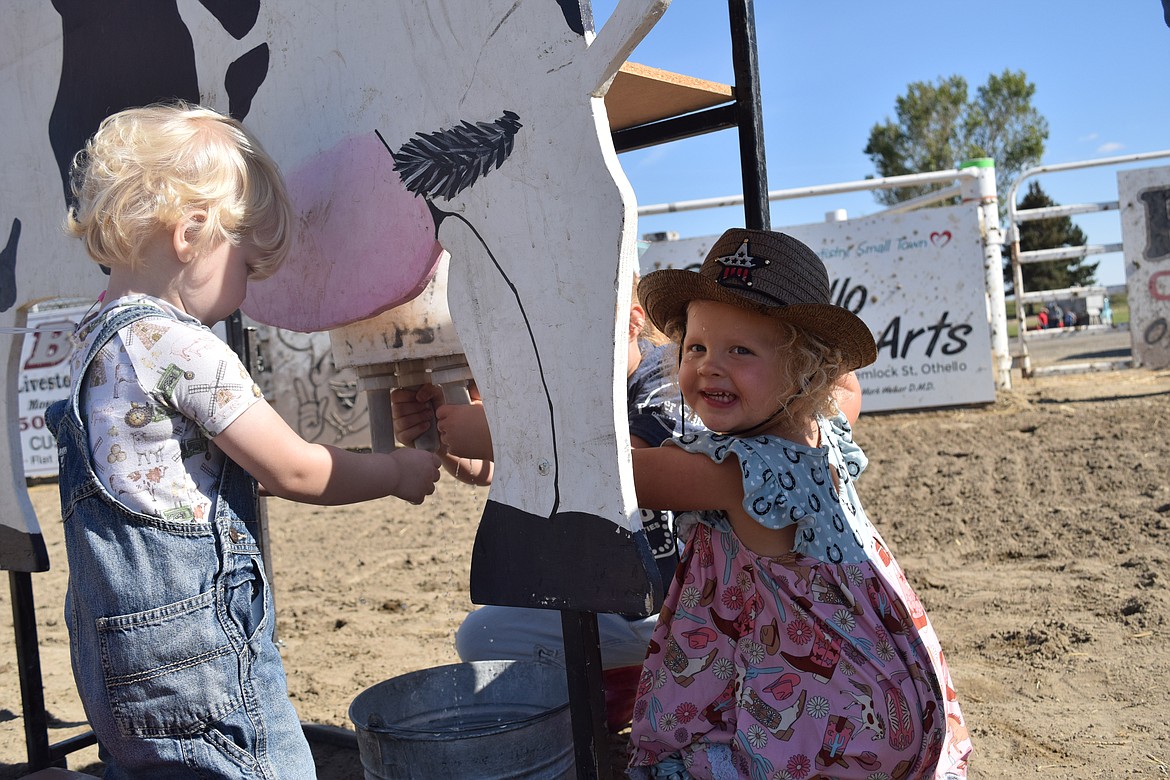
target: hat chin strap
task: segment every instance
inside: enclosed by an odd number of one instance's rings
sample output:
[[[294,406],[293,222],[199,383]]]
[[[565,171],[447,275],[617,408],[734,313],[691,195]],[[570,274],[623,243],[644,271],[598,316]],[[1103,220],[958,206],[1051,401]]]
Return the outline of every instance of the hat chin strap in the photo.
[[[798,393],[791,396],[784,402],[768,417],[762,421],[756,424],[735,430],[726,432],[727,435],[740,436],[750,436],[760,432],[760,430],[774,422],[779,416],[787,411],[788,405],[800,394]]]

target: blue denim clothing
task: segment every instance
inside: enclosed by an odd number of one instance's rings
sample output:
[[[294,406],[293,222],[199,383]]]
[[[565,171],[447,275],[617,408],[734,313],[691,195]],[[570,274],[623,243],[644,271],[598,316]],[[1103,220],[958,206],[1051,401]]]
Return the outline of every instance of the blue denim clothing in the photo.
[[[561,613],[554,609],[536,609],[487,605],[479,607],[468,614],[456,632],[455,645],[458,656],[463,662],[512,659],[531,660],[565,666],[565,656]],[[642,665],[652,633],[657,623],[658,614],[638,619],[629,619],[619,614],[597,613],[597,620],[602,668],[609,669]]]
[[[58,441],[62,513],[70,575],[66,603],[73,670],[80,696],[98,741],[107,780],[237,778],[300,780],[315,778],[314,762],[296,713],[289,700],[282,662],[273,640],[273,602],[261,559],[255,515],[256,483],[246,472],[227,459],[209,522],[171,521],[126,510],[103,486],[94,472],[80,398],[84,377],[100,348],[118,331],[143,316],[160,316],[159,308],[130,306],[113,310],[93,341],[72,386],[71,397],[50,407],[45,416]]]

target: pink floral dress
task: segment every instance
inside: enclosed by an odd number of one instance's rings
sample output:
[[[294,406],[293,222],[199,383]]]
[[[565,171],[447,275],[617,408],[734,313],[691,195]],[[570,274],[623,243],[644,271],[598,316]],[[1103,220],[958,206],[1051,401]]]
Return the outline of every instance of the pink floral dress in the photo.
[[[808,447],[770,436],[743,439],[707,432],[688,434],[670,443],[720,462],[733,455],[743,468],[744,510],[767,528],[797,527],[793,552],[765,558],[742,547],[722,512],[687,513],[679,517],[680,533],[689,540],[654,631],[633,712],[631,778],[750,778],[754,780],[802,780],[806,778],[858,778],[864,780],[952,779],[965,777],[970,741],[936,635],[912,587],[860,506],[854,481],[868,463],[843,416],[819,421],[822,447]]]

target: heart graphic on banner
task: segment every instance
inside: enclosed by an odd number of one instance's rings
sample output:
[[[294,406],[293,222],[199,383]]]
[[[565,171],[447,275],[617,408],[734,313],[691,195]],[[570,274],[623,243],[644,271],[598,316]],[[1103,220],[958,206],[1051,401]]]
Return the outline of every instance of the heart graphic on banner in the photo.
[[[938,231],[930,233],[930,239],[933,245],[937,247],[944,247],[952,238],[952,233],[948,230],[946,231]]]

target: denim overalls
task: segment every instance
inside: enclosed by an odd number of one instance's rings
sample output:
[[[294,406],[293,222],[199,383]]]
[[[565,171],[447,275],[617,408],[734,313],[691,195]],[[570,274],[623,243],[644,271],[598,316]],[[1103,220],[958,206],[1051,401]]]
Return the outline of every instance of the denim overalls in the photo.
[[[273,636],[273,605],[260,554],[255,516],[256,484],[250,476],[227,458],[210,522],[170,521],[129,511],[111,496],[93,471],[85,421],[80,415],[83,380],[97,352],[117,331],[145,316],[170,316],[154,307],[130,306],[117,309],[102,324],[72,382],[71,398],[52,405],[45,417],[58,442],[61,503],[70,576],[65,606],[74,676],[109,779],[262,778],[266,780],[315,778],[314,762],[297,715],[288,698],[285,674]]]

